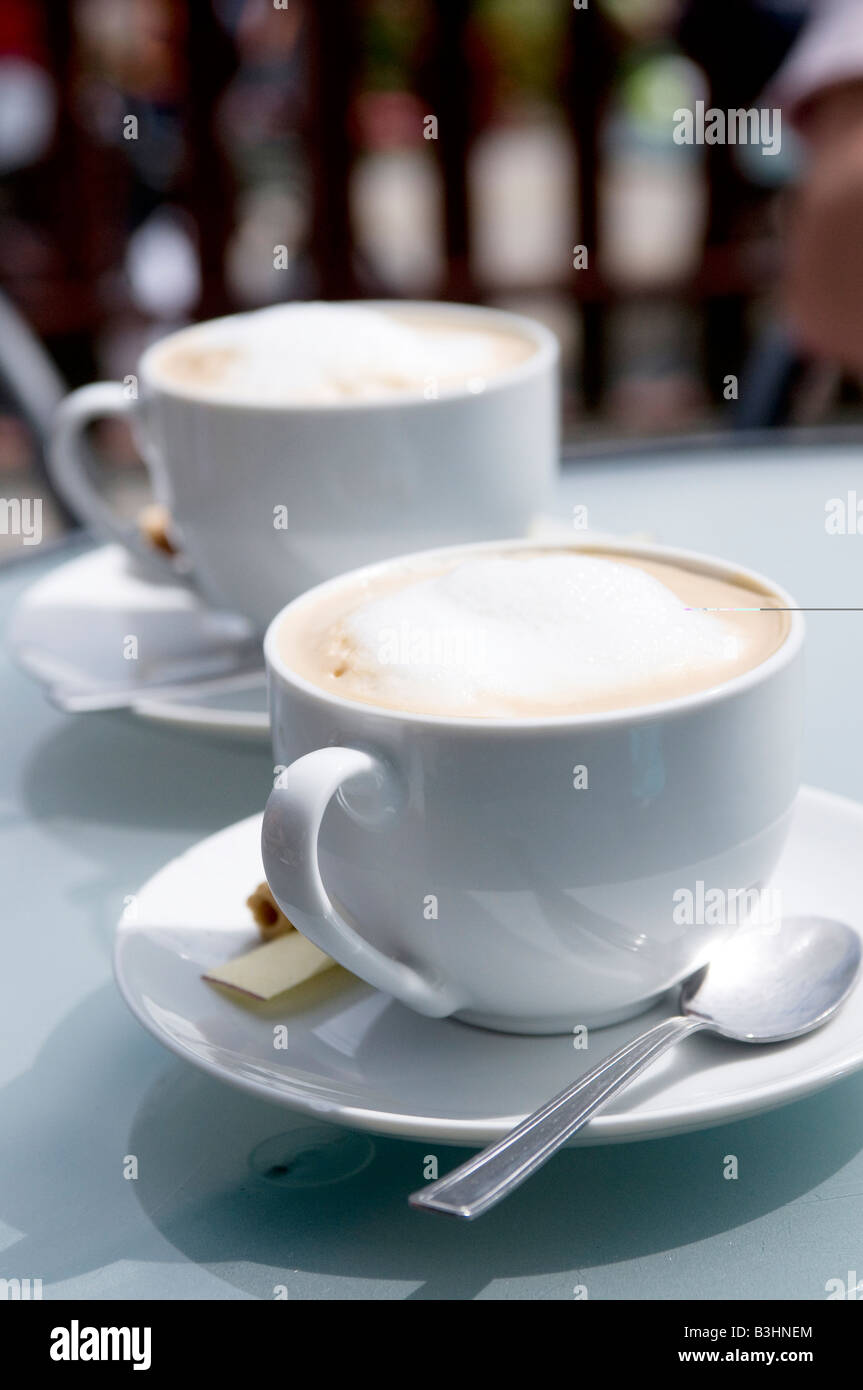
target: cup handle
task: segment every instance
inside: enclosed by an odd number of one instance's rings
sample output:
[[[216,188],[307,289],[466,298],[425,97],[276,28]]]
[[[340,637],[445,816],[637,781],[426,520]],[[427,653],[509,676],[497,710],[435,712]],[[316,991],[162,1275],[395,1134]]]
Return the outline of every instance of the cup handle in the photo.
[[[279,906],[304,935],[348,970],[422,1014],[433,1017],[445,1017],[461,1006],[445,985],[428,980],[415,969],[389,957],[365,940],[336,910],[323,884],[318,859],[318,834],[325,811],[333,795],[352,778],[372,776],[379,788],[391,780],[392,774],[379,759],[358,749],[330,746],[302,756],[283,772],[266,805],[262,833],[262,851],[265,874]]]
[[[131,415],[136,403],[120,382],[100,382],[75,390],[61,402],[55,417],[49,462],[52,481],[72,511],[88,524],[101,539],[120,543],[151,571],[176,583],[181,576],[175,562],[147,543],[133,523],[124,523],[113,511],[92,481],[88,467],[91,452],[84,433],[89,423],[100,418]]]

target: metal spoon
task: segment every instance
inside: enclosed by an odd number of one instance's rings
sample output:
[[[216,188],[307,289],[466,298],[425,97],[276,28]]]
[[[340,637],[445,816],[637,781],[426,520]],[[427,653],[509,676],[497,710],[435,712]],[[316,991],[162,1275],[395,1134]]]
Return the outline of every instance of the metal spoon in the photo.
[[[702,970],[685,982],[680,993],[680,1014],[663,1021],[611,1055],[496,1142],[445,1176],[411,1195],[411,1206],[472,1219],[493,1207],[533,1173],[602,1107],[672,1045],[698,1030],[708,1030],[738,1042],[775,1043],[796,1038],[823,1025],[847,998],[859,974],[862,944],[856,932],[845,924],[818,917],[798,917],[763,926],[741,928]]]
[[[80,674],[59,656],[33,648],[19,645],[15,654],[25,670],[46,684],[46,697],[56,707],[67,713],[86,713],[128,708],[146,700],[165,698],[176,700],[198,696],[213,696],[263,685],[266,679],[260,637],[245,637],[187,658],[177,657],[151,664],[146,679],[82,687]]]
[[[256,664],[246,669],[241,667],[229,674],[197,678],[193,680],[146,682],[103,687],[97,690],[72,690],[54,685],[46,692],[49,702],[66,714],[105,712],[133,707],[146,702],[165,699],[176,702],[201,697],[208,698],[263,686],[266,681],[266,670]]]

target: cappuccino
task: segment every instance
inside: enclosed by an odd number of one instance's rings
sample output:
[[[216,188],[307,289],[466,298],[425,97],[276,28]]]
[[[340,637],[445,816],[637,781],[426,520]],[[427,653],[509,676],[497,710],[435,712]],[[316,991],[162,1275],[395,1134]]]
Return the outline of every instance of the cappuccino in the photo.
[[[385,309],[361,304],[291,303],[236,316],[184,330],[154,354],[151,366],[164,386],[208,400],[251,405],[315,406],[415,396],[430,399],[456,392],[481,393],[489,380],[523,363],[537,351],[535,343],[516,332],[439,311],[425,313],[389,306]]]
[[[483,550],[448,560],[399,562],[363,579],[353,579],[287,614],[278,637],[281,656],[295,672],[320,688],[353,701],[399,711],[463,717],[528,717],[591,713],[646,705],[709,689],[758,666],[780,646],[788,630],[787,618],[770,595],[699,570],[609,551],[528,547]]]

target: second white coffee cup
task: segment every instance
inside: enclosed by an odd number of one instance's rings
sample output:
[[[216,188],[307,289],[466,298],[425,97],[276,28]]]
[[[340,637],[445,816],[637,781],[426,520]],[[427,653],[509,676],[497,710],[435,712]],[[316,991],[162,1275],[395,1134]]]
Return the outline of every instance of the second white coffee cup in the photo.
[[[558,344],[553,334],[532,319],[495,310],[447,303],[367,303],[363,307],[490,335],[505,333],[524,338],[531,348],[525,360],[462,388],[446,387],[426,399],[421,390],[374,399],[311,404],[225,400],[197,395],[159,367],[168,349],[202,328],[185,329],[145,351],[132,383],[98,383],[75,392],[60,406],[50,469],[59,492],[103,540],[118,540],[153,572],[174,579],[185,573],[212,604],[243,613],[262,630],[285,600],[340,572],[412,549],[524,532],[531,518],[546,503],[558,461]],[[102,417],[129,416],[150,471],[155,495],[169,510],[181,550],[179,562],[159,554],[142,539],[134,525],[121,522],[91,479],[86,426]],[[209,324],[224,341],[237,317]],[[244,333],[255,315],[242,316]]]

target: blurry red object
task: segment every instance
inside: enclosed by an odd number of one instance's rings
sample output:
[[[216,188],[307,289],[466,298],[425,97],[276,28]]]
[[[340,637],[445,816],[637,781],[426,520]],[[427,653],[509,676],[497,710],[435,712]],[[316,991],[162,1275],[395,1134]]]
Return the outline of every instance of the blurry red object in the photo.
[[[419,98],[408,92],[391,91],[387,92],[365,92],[356,100],[355,117],[360,144],[371,150],[384,150],[421,144],[423,140],[423,121],[425,110]]]
[[[3,0],[0,10],[0,55],[26,57],[39,64],[47,64],[48,55],[41,12],[30,0]]]

